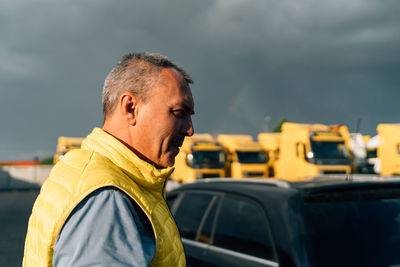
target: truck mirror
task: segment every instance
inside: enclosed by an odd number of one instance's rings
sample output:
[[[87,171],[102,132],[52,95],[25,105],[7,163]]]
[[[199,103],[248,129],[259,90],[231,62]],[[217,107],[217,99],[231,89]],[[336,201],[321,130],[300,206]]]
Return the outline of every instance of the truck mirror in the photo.
[[[188,165],[191,166],[193,165],[193,154],[189,153],[188,155],[187,153],[186,160]]]

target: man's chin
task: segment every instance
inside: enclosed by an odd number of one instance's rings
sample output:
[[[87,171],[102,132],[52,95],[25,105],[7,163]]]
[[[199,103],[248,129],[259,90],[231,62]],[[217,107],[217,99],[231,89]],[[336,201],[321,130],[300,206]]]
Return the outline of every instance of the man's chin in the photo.
[[[172,167],[175,163],[175,158],[177,154],[173,153],[169,153],[165,159],[161,162],[160,163],[159,165],[163,167],[163,168]]]
[[[163,156],[158,164],[158,165],[164,167],[162,168],[171,167],[175,164],[175,159],[179,152],[179,147],[173,147],[166,153]]]
[[[175,159],[176,155],[172,156],[172,157],[168,159],[167,167],[172,167],[175,163]]]

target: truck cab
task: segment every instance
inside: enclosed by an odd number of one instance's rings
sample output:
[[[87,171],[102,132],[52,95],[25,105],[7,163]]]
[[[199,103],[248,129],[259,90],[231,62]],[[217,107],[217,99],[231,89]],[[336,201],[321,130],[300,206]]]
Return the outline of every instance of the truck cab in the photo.
[[[222,147],[211,134],[196,134],[190,137],[186,137],[183,143],[179,153],[175,159],[175,169],[171,177],[172,180],[185,183],[194,181],[197,179],[213,177],[225,177],[225,155]]]
[[[345,144],[345,140],[340,132],[336,131],[331,127],[321,124],[303,124],[286,122],[282,126],[282,132],[280,136],[279,158],[275,165],[276,174],[275,177],[294,180],[304,177],[321,175],[322,174],[349,174],[351,171],[351,165],[349,152]]]
[[[60,136],[58,139],[57,149],[56,153],[53,158],[53,162],[54,164],[58,162],[67,152],[73,149],[80,148],[82,142],[84,138],[80,137],[70,137]]]
[[[233,178],[256,177],[268,177],[268,170],[267,163],[268,159],[267,155],[261,147],[259,143],[253,140],[252,136],[248,135],[236,135],[220,134],[218,136],[218,140],[225,149],[226,159],[226,167],[227,175]]]
[[[379,160],[380,164],[380,174],[385,176],[396,175],[400,175],[400,124],[379,124],[377,127],[377,131],[379,138],[379,143],[377,147],[377,156]]]

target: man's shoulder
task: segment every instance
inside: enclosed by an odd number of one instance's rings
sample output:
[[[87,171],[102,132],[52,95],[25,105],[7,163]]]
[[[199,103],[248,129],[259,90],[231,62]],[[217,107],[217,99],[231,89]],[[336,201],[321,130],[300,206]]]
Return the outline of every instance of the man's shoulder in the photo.
[[[41,195],[55,194],[51,192],[63,192],[64,197],[62,201],[75,202],[75,197],[79,198],[92,192],[97,189],[102,187],[113,186],[117,187],[121,184],[120,180],[127,180],[123,171],[110,160],[96,152],[82,149],[76,149],[69,152],[55,165],[48,178],[42,186]],[[70,195],[70,198],[65,198],[65,194]]]
[[[60,168],[59,169],[68,167],[77,169],[81,169],[85,168],[93,156],[94,152],[92,151],[81,149],[73,149],[64,155],[64,157],[55,165],[54,169]]]
[[[49,177],[56,177],[65,176],[65,173],[68,173],[68,179],[75,178],[81,180],[86,178],[90,176],[103,177],[108,177],[108,178],[117,176],[124,175],[124,174],[120,167],[119,167],[106,157],[94,151],[87,150],[83,149],[76,149],[67,153],[60,162],[58,162],[52,171]]]

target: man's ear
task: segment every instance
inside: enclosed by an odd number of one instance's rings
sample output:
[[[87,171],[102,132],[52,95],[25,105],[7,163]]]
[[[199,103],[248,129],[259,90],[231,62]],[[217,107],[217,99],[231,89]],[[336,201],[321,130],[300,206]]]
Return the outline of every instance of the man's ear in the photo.
[[[123,118],[125,119],[128,124],[134,126],[136,123],[138,107],[138,101],[139,99],[133,94],[129,92],[124,92],[120,97],[120,112]]]

